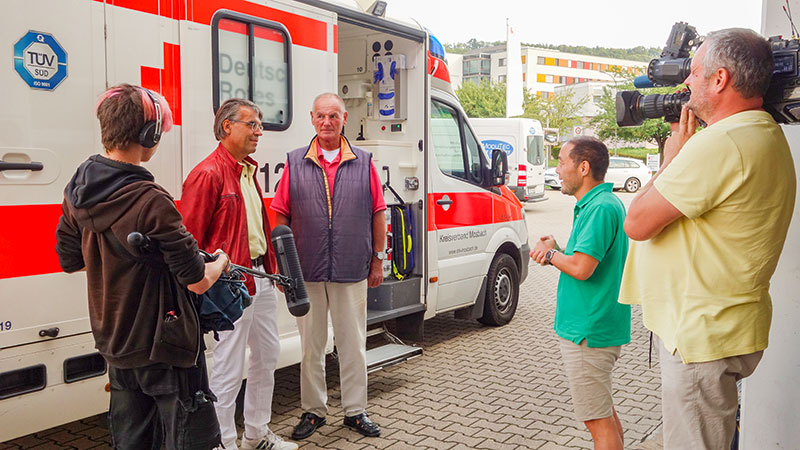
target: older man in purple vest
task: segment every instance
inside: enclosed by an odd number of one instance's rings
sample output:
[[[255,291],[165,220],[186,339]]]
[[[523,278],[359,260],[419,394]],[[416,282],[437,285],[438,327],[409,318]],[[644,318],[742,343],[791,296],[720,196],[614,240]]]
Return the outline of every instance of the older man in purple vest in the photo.
[[[339,358],[342,406],[345,414],[344,424],[366,436],[378,436],[381,429],[367,416],[366,327],[367,287],[378,287],[382,281],[382,261],[385,255],[385,203],[380,179],[369,152],[351,145],[342,134],[347,118],[344,101],[335,93],[323,93],[314,100],[311,120],[317,134],[308,145],[294,150],[288,154],[287,162],[271,208],[276,212],[277,224],[290,225],[293,231],[311,305],[309,313],[298,319],[303,351],[301,366],[301,406],[304,412],[292,435],[295,440],[307,438],[326,422],[327,387],[325,377],[325,353],[329,311],[334,331]]]

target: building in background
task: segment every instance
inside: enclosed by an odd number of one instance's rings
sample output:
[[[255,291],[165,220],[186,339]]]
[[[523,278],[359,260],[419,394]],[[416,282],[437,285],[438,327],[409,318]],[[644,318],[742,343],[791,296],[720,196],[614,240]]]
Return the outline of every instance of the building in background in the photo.
[[[535,47],[522,46],[521,55],[523,70],[523,87],[545,98],[554,95],[557,86],[591,82],[620,82],[622,79],[615,79],[614,74],[619,71],[635,76],[644,74],[648,64],[644,62],[570,53]],[[470,82],[479,83],[483,80],[489,80],[493,82],[505,82],[507,77],[507,53],[504,45],[473,50],[464,54],[461,63],[462,82]],[[456,60],[452,60],[449,65],[453,73]],[[461,85],[454,82],[453,84],[456,89]]]
[[[556,50],[535,47],[523,46],[521,50],[523,88],[543,98],[550,98],[561,92],[573,91],[572,102],[583,103],[579,114],[582,119],[582,123],[560,134],[560,142],[579,135],[597,136],[590,124],[591,118],[600,113],[600,103],[604,87],[612,88],[612,96],[617,84],[623,82],[623,78],[615,74],[641,75],[646,73],[647,62],[620,59],[563,52]],[[457,89],[465,82],[479,83],[485,80],[493,82],[506,82],[508,74],[508,63],[506,47],[502,45],[472,50],[462,55],[449,54],[448,58],[453,88]],[[626,143],[616,142],[608,143],[615,148]]]

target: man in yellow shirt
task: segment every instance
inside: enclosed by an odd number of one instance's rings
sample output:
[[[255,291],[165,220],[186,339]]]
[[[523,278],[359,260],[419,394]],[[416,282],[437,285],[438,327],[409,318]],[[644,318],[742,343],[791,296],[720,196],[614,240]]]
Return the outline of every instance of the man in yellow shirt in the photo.
[[[661,364],[664,449],[728,449],[734,433],[737,404],[737,381],[752,374],[767,346],[772,310],[768,286],[783,247],[795,201],[796,179],[789,147],[780,127],[761,107],[773,70],[772,52],[766,40],[750,30],[728,29],[711,33],[697,51],[685,83],[691,91],[690,100],[665,147],[663,167],[632,201],[624,227],[632,243],[621,285],[620,303],[642,304],[645,326],[657,335]],[[707,128],[695,134],[698,118],[707,122]]]

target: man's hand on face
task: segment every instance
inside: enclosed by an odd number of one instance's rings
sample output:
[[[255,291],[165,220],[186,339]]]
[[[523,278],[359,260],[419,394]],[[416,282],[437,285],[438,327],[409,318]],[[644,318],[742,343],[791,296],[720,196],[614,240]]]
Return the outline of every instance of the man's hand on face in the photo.
[[[556,242],[553,236],[542,236],[537,242],[533,249],[530,253],[530,257],[538,264],[542,265],[542,266],[546,265],[545,258],[547,251],[551,249],[556,248]]]
[[[370,267],[368,278],[368,287],[373,288],[378,287],[382,282],[383,276],[382,261],[375,257],[372,257]]]
[[[686,106],[682,106],[680,119],[678,123],[671,123],[672,134],[665,143],[664,152],[664,164],[669,163],[680,151],[683,146],[695,132],[698,126],[698,122],[694,112]]]

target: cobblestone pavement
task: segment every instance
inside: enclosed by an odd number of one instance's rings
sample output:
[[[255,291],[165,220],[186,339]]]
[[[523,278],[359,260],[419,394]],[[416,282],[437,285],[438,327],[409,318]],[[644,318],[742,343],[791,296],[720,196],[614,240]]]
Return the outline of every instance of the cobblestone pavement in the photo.
[[[301,448],[360,449],[591,449],[591,438],[584,426],[573,418],[566,378],[563,373],[553,327],[558,270],[531,265],[528,278],[521,288],[520,302],[515,319],[507,326],[495,328],[482,326],[475,322],[455,319],[451,313],[433,319],[425,324],[424,356],[372,374],[369,379],[369,410],[371,418],[383,428],[379,438],[365,438],[341,425],[343,416],[338,385],[338,368],[334,358],[329,358],[328,382],[330,399],[329,422],[301,444]],[[634,308],[632,343],[624,347],[614,372],[615,404],[625,430],[627,449],[660,449],[657,441],[642,442],[655,433],[661,421],[659,367],[648,368],[648,334],[642,325],[639,308]],[[0,450],[21,448],[54,449],[108,448],[109,438],[102,415],[1,444]],[[564,245],[569,234],[574,199],[552,191],[547,202],[528,206],[527,216],[531,243],[542,234],[553,234]],[[277,371],[272,429],[281,436],[289,436],[301,413],[299,406],[299,366],[293,366]],[[621,193],[620,197],[628,205],[633,195]]]

